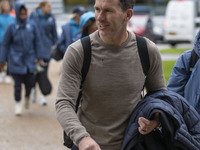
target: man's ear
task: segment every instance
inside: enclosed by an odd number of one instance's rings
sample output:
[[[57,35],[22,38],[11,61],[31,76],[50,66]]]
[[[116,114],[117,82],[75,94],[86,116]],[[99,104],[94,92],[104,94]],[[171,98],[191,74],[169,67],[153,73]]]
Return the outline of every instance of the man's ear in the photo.
[[[126,9],[126,16],[127,14],[126,19],[128,21],[129,21],[133,15],[133,10],[132,9],[128,9],[127,11]]]

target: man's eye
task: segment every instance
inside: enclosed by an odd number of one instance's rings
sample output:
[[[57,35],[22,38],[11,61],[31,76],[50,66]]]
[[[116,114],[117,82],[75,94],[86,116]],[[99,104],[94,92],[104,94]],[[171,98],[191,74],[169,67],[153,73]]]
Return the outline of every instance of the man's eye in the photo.
[[[112,11],[108,9],[106,10],[104,11],[106,12],[112,12]]]
[[[95,8],[95,11],[99,11],[99,8]]]

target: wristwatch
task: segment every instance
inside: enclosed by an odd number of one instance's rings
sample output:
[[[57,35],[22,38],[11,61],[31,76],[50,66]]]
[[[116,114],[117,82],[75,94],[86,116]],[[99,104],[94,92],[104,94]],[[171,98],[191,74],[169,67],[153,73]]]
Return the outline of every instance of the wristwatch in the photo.
[[[155,127],[153,131],[159,130],[161,126],[161,123],[159,123],[157,127]]]

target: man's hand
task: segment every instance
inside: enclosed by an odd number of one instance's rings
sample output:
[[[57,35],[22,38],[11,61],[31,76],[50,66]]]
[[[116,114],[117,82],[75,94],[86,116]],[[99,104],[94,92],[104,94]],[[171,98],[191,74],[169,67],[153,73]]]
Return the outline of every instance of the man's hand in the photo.
[[[0,62],[0,69],[4,70],[5,64],[4,62]]]
[[[38,63],[41,67],[42,65],[42,59],[37,59],[37,65]]]
[[[155,113],[154,119],[153,120],[149,120],[143,117],[140,117],[138,121],[139,127],[138,129],[140,133],[144,135],[148,134],[154,130],[160,123],[159,118],[159,113]]]
[[[79,149],[80,150],[101,150],[100,146],[90,137],[85,137],[82,139],[81,140],[78,145]]]

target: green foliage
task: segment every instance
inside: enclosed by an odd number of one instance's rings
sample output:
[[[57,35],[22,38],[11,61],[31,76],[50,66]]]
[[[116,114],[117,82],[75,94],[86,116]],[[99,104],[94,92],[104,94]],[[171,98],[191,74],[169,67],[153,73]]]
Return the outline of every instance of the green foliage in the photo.
[[[174,60],[170,61],[163,61],[163,70],[166,83],[166,85],[168,81],[171,74],[171,72],[176,61],[177,60]]]

